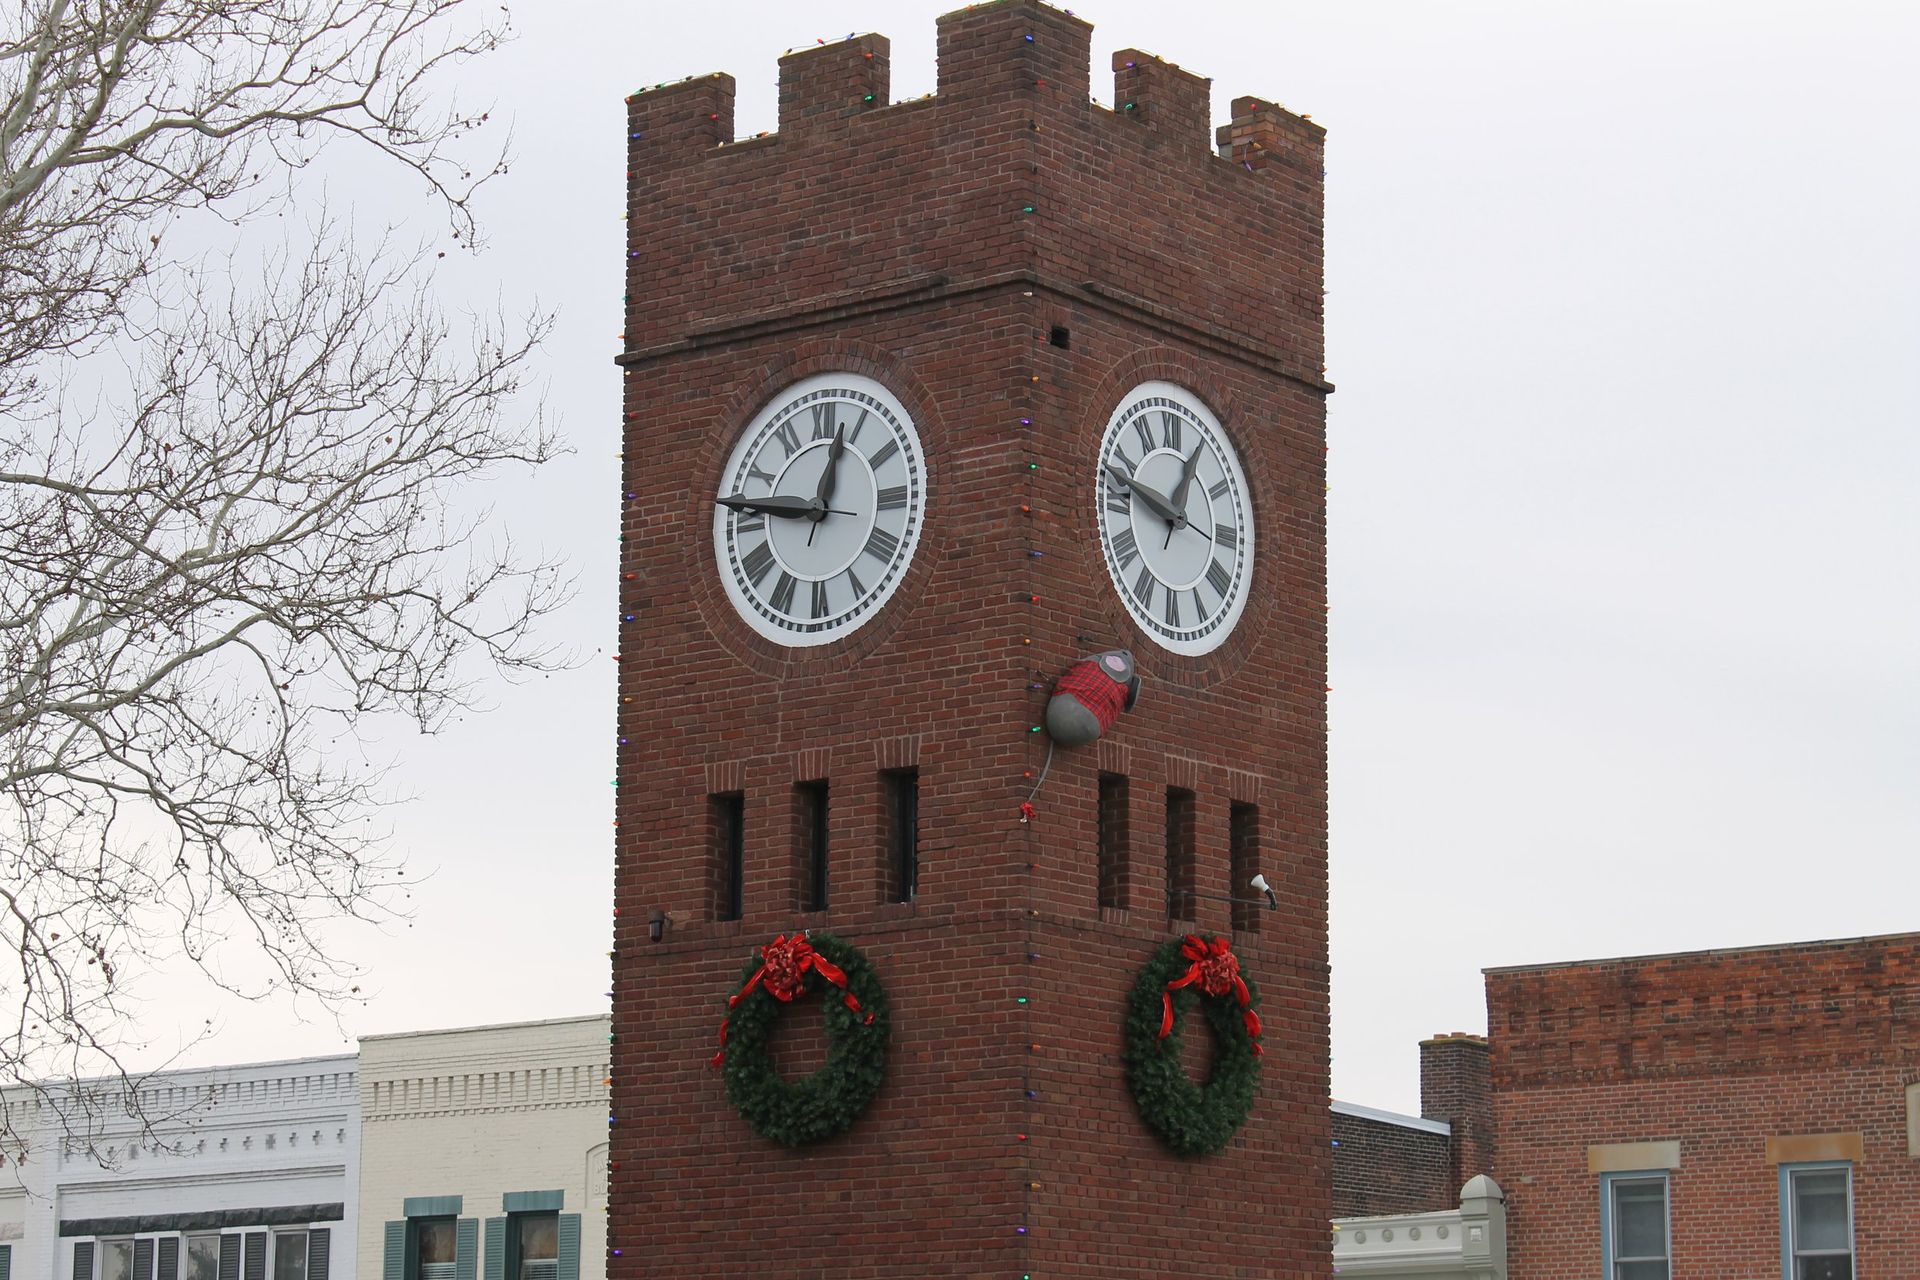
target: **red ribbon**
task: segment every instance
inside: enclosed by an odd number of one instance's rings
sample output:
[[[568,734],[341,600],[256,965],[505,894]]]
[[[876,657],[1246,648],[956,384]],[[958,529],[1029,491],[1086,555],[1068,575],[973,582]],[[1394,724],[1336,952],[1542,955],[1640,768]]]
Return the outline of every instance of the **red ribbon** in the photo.
[[[1171,992],[1196,984],[1204,994],[1215,997],[1234,996],[1243,1012],[1243,1021],[1257,1056],[1263,1053],[1260,1043],[1261,1025],[1257,1013],[1250,1007],[1251,995],[1239,971],[1239,964],[1226,939],[1217,936],[1209,941],[1195,935],[1186,935],[1180,954],[1190,961],[1188,969],[1179,977],[1167,983],[1163,995],[1163,1016],[1157,1039],[1164,1040],[1171,1032],[1175,1020]]]
[[[864,1014],[864,1025],[871,1025],[875,1017],[863,1009],[858,999],[849,989],[845,972],[814,949],[804,933],[781,935],[761,948],[762,962],[739,992],[728,998],[729,1011],[759,987],[783,1003],[790,1003],[804,993],[807,972],[814,972],[842,991],[844,1004],[853,1013]],[[730,1017],[721,1023],[718,1040],[720,1048],[709,1064],[716,1069],[724,1062]]]

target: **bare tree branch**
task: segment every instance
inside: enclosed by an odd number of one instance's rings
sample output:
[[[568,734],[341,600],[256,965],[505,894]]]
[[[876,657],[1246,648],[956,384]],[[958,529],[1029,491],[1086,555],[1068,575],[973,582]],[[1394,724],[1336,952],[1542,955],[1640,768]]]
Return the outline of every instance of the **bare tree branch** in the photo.
[[[335,921],[380,918],[399,873],[376,826],[384,780],[350,751],[373,718],[397,716],[429,732],[474,699],[478,673],[550,669],[532,628],[567,592],[560,566],[488,542],[485,516],[455,514],[463,488],[506,467],[546,462],[560,446],[528,396],[547,317],[449,322],[432,302],[432,257],[382,241],[360,249],[347,228],[326,219],[261,264],[174,262],[157,253],[162,229],[188,214],[236,228],[273,206],[265,194],[339,139],[357,143],[413,174],[462,241],[473,243],[472,191],[501,165],[463,166],[457,145],[485,119],[429,97],[434,74],[498,45],[503,27],[457,25],[459,0],[28,0],[0,24],[0,474],[0,1088],[123,1070],[134,974],[183,960],[215,985],[248,997],[287,992],[335,1002],[354,993],[355,969],[327,946]],[[103,352],[120,356],[128,377],[77,399],[66,388],[96,378]]]

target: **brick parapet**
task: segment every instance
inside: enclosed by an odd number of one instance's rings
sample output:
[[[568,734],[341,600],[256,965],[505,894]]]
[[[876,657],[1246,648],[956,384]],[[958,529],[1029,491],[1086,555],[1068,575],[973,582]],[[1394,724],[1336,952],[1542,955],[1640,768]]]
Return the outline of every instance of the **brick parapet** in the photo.
[[[624,337],[629,358],[650,359],[749,321],[793,313],[828,313],[874,295],[1033,282],[1115,308],[1159,308],[1175,321],[1259,353],[1293,377],[1322,388],[1323,131],[1308,121],[1268,106],[1231,125],[1249,139],[1224,160],[1205,145],[1206,80],[1135,50],[1116,60],[1117,113],[1088,102],[1088,25],[1034,0],[1001,0],[940,19],[940,90],[931,100],[885,103],[887,41],[874,35],[803,50],[782,60],[780,133],[733,142],[733,80],[717,74],[643,91],[628,99],[628,304]],[[789,215],[796,200],[813,210],[812,233],[793,240]]]
[[[1920,1062],[1920,933],[1881,938],[1489,971],[1486,978],[1490,1025],[1495,1031],[1492,1064],[1496,1089],[1674,1076],[1777,1073],[1790,1063],[1805,1067],[1866,1062]]]

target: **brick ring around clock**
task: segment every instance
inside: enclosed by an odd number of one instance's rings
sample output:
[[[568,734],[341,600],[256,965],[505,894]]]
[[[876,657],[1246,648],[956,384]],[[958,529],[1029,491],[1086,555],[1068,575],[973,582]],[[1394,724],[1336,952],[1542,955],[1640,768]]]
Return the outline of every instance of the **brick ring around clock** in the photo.
[[[890,1033],[887,998],[876,974],[858,949],[826,932],[797,933],[775,937],[743,971],[740,988],[729,999],[712,1065],[722,1070],[728,1099],[755,1132],[783,1146],[797,1147],[835,1136],[853,1124],[882,1084]],[[826,1063],[810,1075],[792,1082],[782,1079],[768,1055],[768,1040],[785,1008],[817,991],[824,995],[828,1051]]]
[[[1189,935],[1162,945],[1140,971],[1128,1001],[1124,1031],[1124,1058],[1127,1081],[1141,1118],[1169,1148],[1182,1155],[1209,1155],[1224,1149],[1250,1112],[1259,1074],[1261,1024],[1256,1010],[1257,994],[1242,973],[1226,938]],[[1197,1005],[1216,1040],[1212,1070],[1205,1084],[1195,1084],[1181,1063],[1182,1032]]]

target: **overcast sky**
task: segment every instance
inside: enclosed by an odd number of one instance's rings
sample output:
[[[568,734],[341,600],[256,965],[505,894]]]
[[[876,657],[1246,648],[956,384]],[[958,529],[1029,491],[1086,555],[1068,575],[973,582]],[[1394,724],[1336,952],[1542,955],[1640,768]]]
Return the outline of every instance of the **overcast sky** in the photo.
[[[1096,94],[1110,101],[1109,52],[1138,45],[1213,78],[1216,122],[1239,93],[1275,98],[1327,125],[1331,482],[1333,1079],[1343,1100],[1417,1111],[1416,1040],[1437,1031],[1484,1031],[1483,966],[1900,931],[1920,927],[1920,573],[1920,233],[1919,6],[1889,3],[1160,3],[1091,0]],[[211,1015],[222,1030],[190,1060],[228,1061],[347,1049],[356,1034],[603,1010],[611,872],[612,636],[624,94],[643,84],[722,69],[738,78],[740,133],[774,128],[776,59],[785,48],[871,29],[891,37],[896,98],[933,90],[935,4],[905,0],[700,6],[543,0],[515,6],[520,41],[468,71],[459,89],[511,118],[520,162],[483,205],[491,250],[448,271],[452,289],[559,308],[550,402],[578,452],[495,497],[519,537],[574,559],[580,596],[548,633],[586,655],[578,670],[494,694],[495,709],[433,740],[390,743],[413,800],[392,815],[398,846],[425,873],[411,925],[343,939],[372,970],[372,1000],[343,1027],[285,1010],[153,1003],[155,1044]]]

